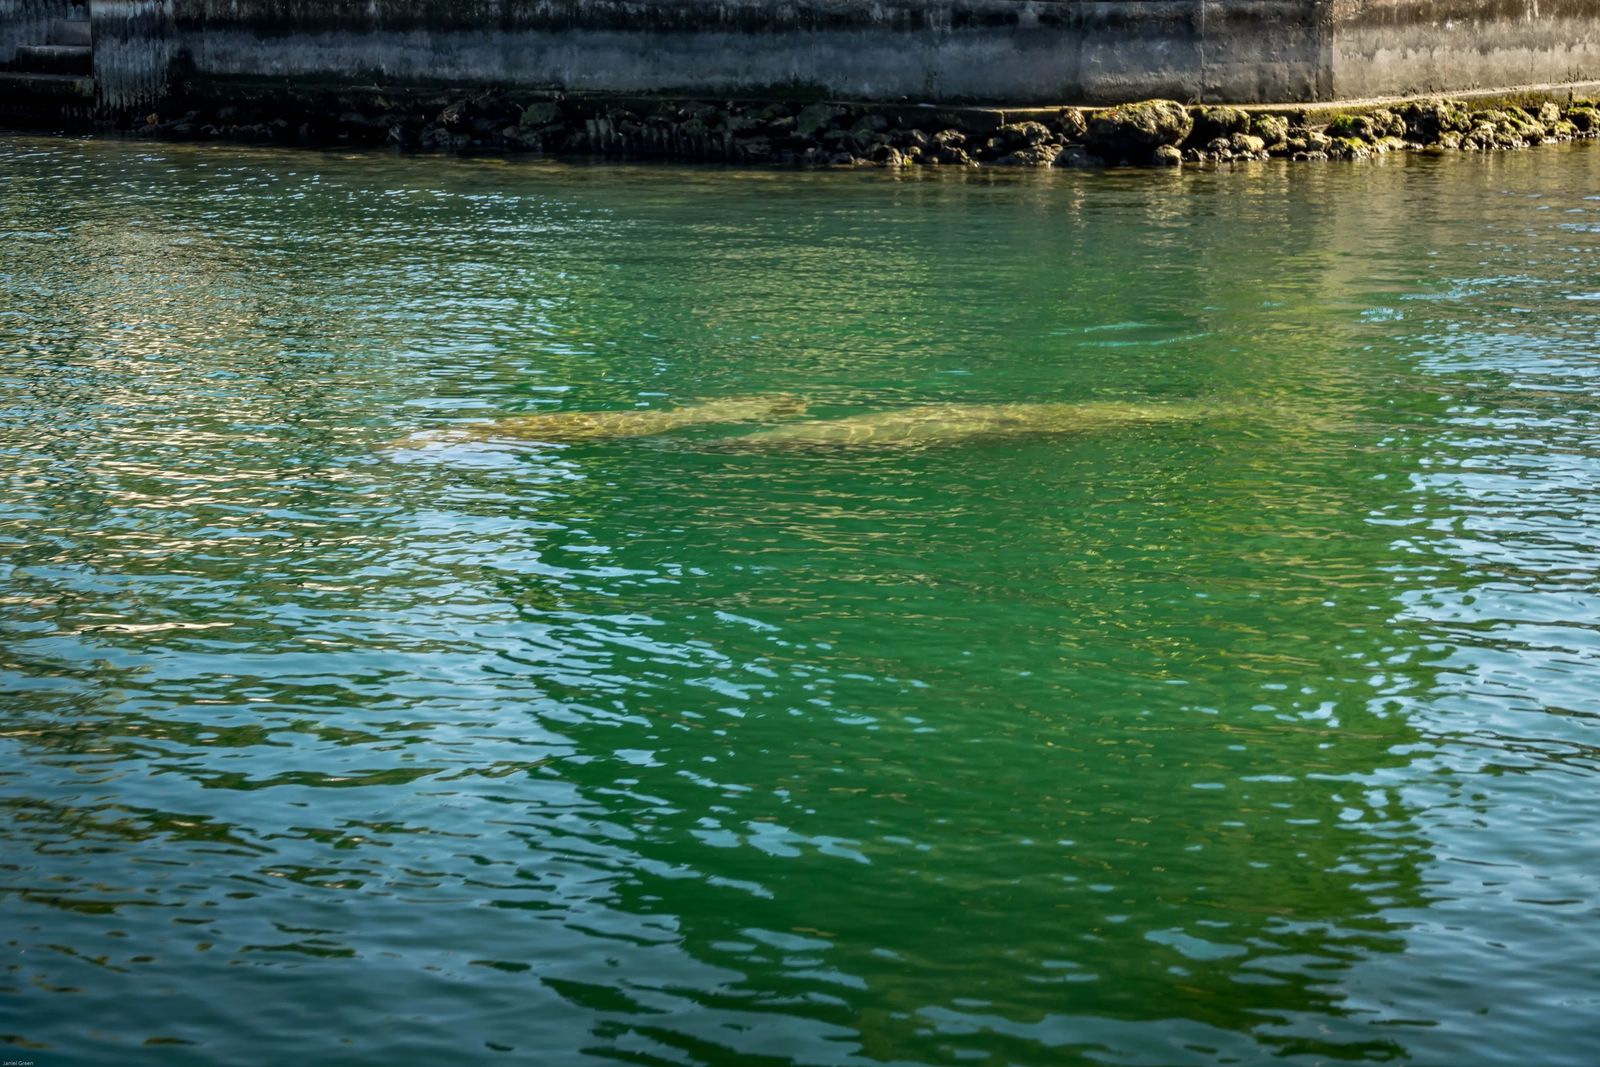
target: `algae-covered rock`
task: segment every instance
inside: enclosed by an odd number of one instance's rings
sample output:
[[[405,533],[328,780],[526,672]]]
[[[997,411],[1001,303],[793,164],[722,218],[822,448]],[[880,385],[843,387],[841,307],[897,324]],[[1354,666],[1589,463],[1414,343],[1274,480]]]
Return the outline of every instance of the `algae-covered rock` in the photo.
[[[1063,149],[1059,144],[1050,143],[1025,146],[996,160],[996,165],[1046,167],[1051,166]]]
[[[843,108],[825,103],[816,103],[803,108],[795,118],[795,133],[801,137],[811,137],[821,130],[832,124],[835,119],[840,117],[845,113]]]
[[[1052,131],[1041,123],[1034,121],[1025,121],[1000,127],[998,134],[1012,142],[1018,142],[1030,145],[1038,145],[1054,139]]]
[[[1600,111],[1591,106],[1575,105],[1567,110],[1566,117],[1580,132],[1588,133],[1600,130]]]
[[[1183,154],[1177,147],[1170,145],[1159,145],[1152,154],[1152,161],[1156,166],[1173,167],[1181,166]]]
[[[1243,133],[1236,133],[1229,138],[1229,144],[1235,156],[1256,157],[1265,155],[1266,145],[1262,138]]]
[[[1162,145],[1179,146],[1193,129],[1193,121],[1184,106],[1169,100],[1150,100],[1109,109],[1096,114],[1090,124],[1086,137],[1088,148],[1095,154],[1109,160],[1136,163],[1152,162],[1154,150]]]
[[[1195,144],[1205,144],[1219,137],[1228,138],[1235,134],[1248,132],[1251,124],[1251,116],[1241,109],[1223,106],[1195,108],[1192,113],[1193,124],[1189,139]]]
[[[554,124],[560,122],[562,117],[560,109],[556,103],[548,101],[539,101],[529,104],[521,113],[517,125],[525,129],[530,129]]]
[[[887,143],[876,145],[866,157],[872,162],[884,167],[897,168],[911,165],[911,160],[898,149]]]
[[[1562,120],[1561,108],[1553,102],[1545,101],[1539,107],[1536,116],[1541,123],[1548,126]]]
[[[1462,146],[1469,149],[1484,150],[1496,147],[1497,132],[1493,123],[1475,121],[1473,126],[1464,134]]]
[[[467,99],[454,100],[440,111],[435,119],[436,123],[448,130],[459,131],[467,127],[475,116],[476,109],[472,101]]]
[[[923,156],[924,161],[952,165],[970,165],[973,161],[970,154],[966,149],[967,139],[966,133],[955,129],[946,129],[933,134]]]
[[[1326,150],[1328,157],[1332,159],[1353,160],[1364,160],[1370,157],[1372,153],[1371,144],[1365,140],[1353,137],[1334,137]]]
[[[1471,128],[1472,122],[1470,114],[1465,105],[1459,101],[1446,99],[1436,99],[1409,103],[1401,109],[1401,117],[1404,121],[1406,134],[1419,142],[1432,143],[1440,141],[1442,133],[1449,132],[1463,133]]]
[[[1017,163],[1011,156],[1048,144],[1059,144],[1057,137],[1047,126],[1035,121],[1024,122],[1002,125],[984,144],[984,154],[998,162]]]
[[[1262,140],[1267,149],[1274,148],[1285,144],[1289,136],[1289,124],[1286,119],[1275,115],[1260,115],[1252,117],[1249,134]]]
[[[1339,115],[1329,122],[1324,131],[1326,136],[1337,141],[1370,141],[1381,134],[1370,119],[1363,115]]]
[[[1083,138],[1087,132],[1088,124],[1083,112],[1076,108],[1069,107],[1061,109],[1052,124],[1064,140],[1073,141]]]
[[[1491,120],[1506,139],[1520,142],[1516,147],[1531,143],[1538,143],[1544,139],[1546,132],[1543,124],[1522,109],[1512,106],[1492,113],[1495,117]]]
[[[1386,109],[1378,109],[1369,113],[1367,117],[1369,123],[1378,137],[1390,136],[1395,137],[1403,137],[1406,132],[1406,123],[1404,119],[1393,111]]]

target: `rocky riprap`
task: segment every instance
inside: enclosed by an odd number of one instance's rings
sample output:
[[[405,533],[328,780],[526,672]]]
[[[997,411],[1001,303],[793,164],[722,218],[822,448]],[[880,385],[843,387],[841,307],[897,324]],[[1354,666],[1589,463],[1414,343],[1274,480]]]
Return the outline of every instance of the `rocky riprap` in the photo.
[[[1592,100],[1470,106],[1458,100],[1432,99],[1338,115],[1308,110],[1252,110],[1219,106],[1190,107],[1158,99],[1103,109],[996,109],[858,105],[828,102],[695,101],[498,92],[474,94],[330,90],[322,92],[235,90],[176,98],[163,110],[128,124],[134,133],[169,138],[321,145],[390,145],[409,150],[459,152],[531,152],[780,165],[1098,167],[1112,165],[1176,165],[1266,159],[1360,159],[1388,152],[1505,149],[1600,136],[1600,112]]]

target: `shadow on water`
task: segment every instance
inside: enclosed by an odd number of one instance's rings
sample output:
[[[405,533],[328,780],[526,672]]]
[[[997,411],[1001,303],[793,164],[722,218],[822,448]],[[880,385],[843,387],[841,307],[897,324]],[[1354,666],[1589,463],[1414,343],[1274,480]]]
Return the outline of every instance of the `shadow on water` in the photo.
[[[1586,398],[1506,401],[1508,390],[1572,386],[1592,315],[1557,332],[1498,326],[1531,287],[1570,296],[1560,254],[1529,258],[1526,204],[1484,198],[1484,183],[1536,185],[1547,172],[1448,165],[919,181],[616,168],[443,169],[413,162],[21,142],[5,147],[0,230],[33,235],[10,265],[3,464],[5,908],[13,1043],[86,1062],[230,1062],[263,1047],[325,1063],[560,1054],[565,1062],[770,1063],[1512,1061],[1534,1020],[1557,1037],[1548,1062],[1573,1062],[1553,1000],[1585,995],[1576,914],[1595,897],[1585,869],[1494,831],[1566,833],[1582,820],[1551,777],[1592,774],[1584,640],[1558,628],[1587,608]],[[373,451],[401,431],[506,413],[653,405],[690,397],[803,392],[831,416],[865,393],[888,403],[1175,401],[1227,391],[1312,418],[1172,426],[914,452],[748,453],[588,444],[500,449],[467,463]],[[1565,993],[1484,952],[1489,941],[1538,947],[1576,983]],[[1471,967],[1498,974],[1506,1012],[1474,1016],[1454,1002]],[[1473,881],[1459,861],[1499,863],[1501,887]],[[1580,187],[1594,160],[1573,151],[1564,181]],[[1517,279],[1482,280],[1512,256],[1528,262]]]

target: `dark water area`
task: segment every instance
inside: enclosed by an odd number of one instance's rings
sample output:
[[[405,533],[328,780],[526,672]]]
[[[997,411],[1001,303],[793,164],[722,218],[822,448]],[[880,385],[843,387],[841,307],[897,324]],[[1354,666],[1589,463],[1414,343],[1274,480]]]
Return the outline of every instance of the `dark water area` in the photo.
[[[12,138],[0,141],[0,1017],[11,1057],[40,1064],[390,1063],[691,1064],[1590,1064],[1600,1046],[1600,393],[1600,148],[1175,173],[797,173],[334,155]],[[1216,418],[868,448],[727,449],[725,425],[637,439],[404,442],[510,413],[640,409],[771,393],[804,398],[814,419],[930,404],[1202,404]]]

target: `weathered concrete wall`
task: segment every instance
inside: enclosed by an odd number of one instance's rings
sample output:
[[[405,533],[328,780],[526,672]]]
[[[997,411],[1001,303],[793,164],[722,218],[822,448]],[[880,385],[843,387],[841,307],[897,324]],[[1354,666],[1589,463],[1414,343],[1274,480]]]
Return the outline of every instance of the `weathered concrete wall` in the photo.
[[[103,111],[130,113],[156,103],[176,68],[206,76],[399,85],[499,86],[621,93],[671,92],[695,95],[824,94],[835,98],[1025,104],[1106,103],[1161,96],[1185,101],[1286,102],[1600,78],[1600,0],[93,0],[94,66]],[[21,43],[39,42],[65,0],[0,0],[0,63]]]
[[[67,0],[0,0],[0,64],[8,64],[14,61],[18,45],[42,44],[47,42],[52,22],[67,15],[69,6]]]
[[[199,73],[546,86],[573,90],[731,93],[801,86],[844,97],[1026,102],[1113,101],[1161,95],[1187,99],[1297,99],[1318,92],[1323,50],[1317,0],[805,0],[779,5],[767,0],[461,0],[378,0],[352,5],[325,0],[171,0],[174,43]]]
[[[1588,80],[1600,77],[1600,3],[1595,0],[1335,0],[1333,7],[1332,93],[1339,98],[1442,92]]]
[[[113,112],[149,106],[165,93],[176,46],[167,0],[91,0],[90,17],[94,47],[94,72],[99,103],[102,109]]]

